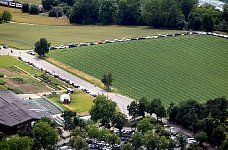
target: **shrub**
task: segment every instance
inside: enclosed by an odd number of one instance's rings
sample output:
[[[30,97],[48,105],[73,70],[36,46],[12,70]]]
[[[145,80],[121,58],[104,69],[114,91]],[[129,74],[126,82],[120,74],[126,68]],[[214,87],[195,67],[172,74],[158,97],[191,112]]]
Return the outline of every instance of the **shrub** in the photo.
[[[2,14],[0,12],[0,24],[1,24],[3,20],[2,19]]]
[[[22,8],[22,12],[24,13],[28,13],[29,11],[29,4],[27,3],[23,3]]]
[[[0,85],[4,85],[5,83],[5,81],[1,79],[0,80]]]
[[[49,12],[48,16],[51,17],[62,17],[63,16],[63,12],[62,8],[58,7],[53,7],[53,9],[49,11]]]
[[[29,14],[38,15],[39,13],[39,8],[35,5],[30,5],[29,10]]]
[[[0,78],[3,78],[4,76],[1,72],[0,74]]]
[[[12,18],[12,17],[11,13],[7,11],[3,11],[2,16],[2,21],[6,22],[10,22]]]

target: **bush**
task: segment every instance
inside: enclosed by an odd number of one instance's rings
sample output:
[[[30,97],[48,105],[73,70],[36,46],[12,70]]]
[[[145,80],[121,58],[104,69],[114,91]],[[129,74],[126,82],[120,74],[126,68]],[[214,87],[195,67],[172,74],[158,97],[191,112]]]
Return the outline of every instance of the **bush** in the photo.
[[[2,16],[2,21],[6,22],[10,22],[12,18],[12,17],[11,13],[7,11],[3,11]]]
[[[0,24],[1,24],[3,20],[2,19],[2,14],[0,12]]]
[[[1,79],[0,80],[0,85],[4,85],[5,83],[5,81]]]
[[[4,76],[1,72],[0,74],[0,78],[3,78]]]
[[[35,5],[30,5],[29,10],[29,14],[38,15],[39,13],[39,8]]]
[[[49,12],[48,16],[51,17],[62,17],[63,16],[63,12],[62,8],[58,7],[53,7],[53,9],[49,11]]]
[[[23,3],[22,8],[22,12],[24,13],[28,13],[29,11],[29,4],[27,3]]]

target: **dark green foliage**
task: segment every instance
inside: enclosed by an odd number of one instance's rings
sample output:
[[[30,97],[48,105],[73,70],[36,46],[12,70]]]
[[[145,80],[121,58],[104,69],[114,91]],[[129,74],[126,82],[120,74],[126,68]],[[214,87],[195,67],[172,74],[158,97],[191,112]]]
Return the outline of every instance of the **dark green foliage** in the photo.
[[[23,3],[22,8],[22,12],[24,13],[28,13],[29,11],[29,4],[27,3]]]
[[[6,23],[11,21],[12,20],[12,16],[10,12],[6,11],[3,11],[2,16],[3,17],[1,17],[3,22],[7,22]]]
[[[64,112],[62,116],[64,119],[64,128],[70,130],[74,129],[76,125],[78,125],[79,120],[77,119],[73,119],[77,117],[77,114],[74,112],[67,110],[65,111]]]
[[[112,74],[110,73],[105,73],[102,77],[101,82],[106,86],[108,91],[111,91],[112,81],[113,81],[112,76]]]
[[[225,126],[220,125],[218,126],[214,129],[212,133],[211,138],[212,143],[218,146],[222,144],[222,143],[226,138],[226,131],[224,127]]]
[[[29,14],[36,15],[40,14],[39,13],[39,9],[37,5],[30,5],[29,8]]]
[[[121,131],[126,124],[127,124],[127,116],[124,114],[120,112],[119,112],[115,113],[115,114],[112,119],[112,124],[115,128],[119,129],[119,130],[121,134]]]
[[[50,10],[54,7],[58,5],[59,1],[58,3],[58,0],[42,0],[42,4],[44,9],[46,10]]]
[[[178,0],[180,5],[181,10],[185,17],[186,22],[187,20],[189,15],[192,10],[197,6],[198,0]]]
[[[144,2],[143,7],[142,15],[144,19],[147,24],[156,27],[163,27],[174,28],[178,28],[178,25],[181,25],[184,20],[183,14],[178,6],[178,4],[176,0],[149,0]]]
[[[152,125],[149,118],[144,118],[144,119],[139,121],[137,124],[137,131],[141,132],[143,135],[148,131],[153,129],[154,125],[153,127],[153,123]]]
[[[32,141],[30,137],[25,137],[27,136],[22,137],[14,136],[14,137],[7,139],[9,140],[4,140],[0,141],[0,149],[3,150],[31,150],[32,145]]]
[[[142,0],[119,0],[118,3],[118,12],[116,20],[117,24],[126,25],[140,25],[144,24],[143,20],[142,19],[141,13],[142,11],[141,7],[142,3]]]
[[[60,1],[69,5],[69,6],[73,6],[76,0],[60,0]]]
[[[196,30],[200,30],[202,25],[202,19],[201,14],[195,12],[191,12],[193,13],[190,13],[188,20],[189,25],[188,23],[190,29]]]
[[[0,12],[0,23],[1,25],[3,21],[2,17],[2,14]]]
[[[200,144],[202,144],[202,143],[207,141],[208,139],[208,137],[206,133],[204,132],[199,132],[199,133],[195,135],[196,140],[199,141]]]
[[[219,147],[218,150],[227,150],[228,148],[228,141],[226,140],[224,141],[223,142]]]
[[[131,137],[130,141],[134,147],[136,149],[137,149],[143,145],[144,143],[143,135],[141,133],[137,132]]]
[[[88,148],[88,145],[85,139],[86,138],[84,138],[80,136],[73,136],[73,138],[71,138],[70,143],[70,144],[72,147],[73,148],[77,149],[75,150],[80,150],[84,148]]]
[[[135,119],[138,115],[138,105],[136,101],[135,101],[131,102],[131,103],[128,107],[127,105],[127,109],[129,112],[129,116],[132,116],[134,120],[135,120]]]
[[[63,12],[62,8],[58,7],[54,7],[49,11],[48,16],[51,17],[58,17],[56,18],[61,17],[63,16]]]
[[[213,19],[211,15],[206,13],[207,14],[203,14],[202,17],[202,26],[203,30],[208,31],[206,32],[211,32],[213,30],[214,24]]]
[[[41,38],[38,42],[35,43],[35,47],[34,51],[41,57],[42,55],[44,58],[46,52],[47,54],[49,52],[50,42],[49,44],[45,38]]]
[[[98,0],[77,0],[75,3],[69,16],[69,19],[71,23],[86,24],[94,24],[98,22],[98,13],[99,5]]]
[[[100,95],[94,100],[94,105],[92,107],[90,111],[91,119],[96,122],[100,120],[103,125],[107,127],[110,122],[115,114],[116,110],[116,103],[115,103],[104,96]]]
[[[125,143],[121,145],[121,150],[134,150],[134,148],[132,144],[128,142],[129,143]]]
[[[105,24],[110,24],[114,23],[118,10],[117,12],[118,7],[117,2],[116,0],[101,0],[100,2],[99,13],[98,11],[98,16],[100,23]]]
[[[140,99],[138,105],[138,116],[140,116],[145,117],[146,107],[147,109],[148,103],[148,102],[146,98],[144,97]]]
[[[58,140],[58,135],[54,128],[53,128],[46,122],[40,121],[36,123],[33,127],[33,137],[34,145],[34,149],[39,149],[43,148],[44,149],[53,149]]]

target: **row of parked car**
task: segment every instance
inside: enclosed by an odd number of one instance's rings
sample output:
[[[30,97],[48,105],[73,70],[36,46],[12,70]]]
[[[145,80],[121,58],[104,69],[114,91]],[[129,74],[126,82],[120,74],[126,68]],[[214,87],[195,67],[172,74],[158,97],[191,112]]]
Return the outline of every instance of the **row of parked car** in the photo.
[[[202,35],[210,35],[214,36],[228,39],[228,35],[219,34],[210,32],[193,31],[192,32],[188,31],[187,32],[171,34],[159,34],[156,36],[137,37],[131,38],[126,38],[110,40],[100,41],[95,42],[79,43],[71,43],[67,45],[61,45],[57,47],[52,46],[51,45],[50,50],[61,49],[70,48],[86,46],[93,45],[104,44],[120,42],[126,42],[136,40],[154,39],[165,37],[167,37],[183,35],[199,34]]]
[[[177,137],[179,134],[175,128],[171,126],[165,125],[164,126],[166,131],[170,133],[171,135],[171,137],[170,138],[176,142],[177,142]],[[188,144],[197,143],[196,139],[194,137],[186,136],[188,135],[183,135],[184,141]]]
[[[73,87],[77,88],[90,95],[94,97],[96,97],[98,94],[78,84],[70,80],[65,78],[54,72],[45,68],[31,62],[25,58],[24,58],[20,56],[18,57],[19,59],[20,60],[36,68],[42,71],[45,71],[46,74],[50,74],[49,75],[54,77],[60,80],[73,86]]]

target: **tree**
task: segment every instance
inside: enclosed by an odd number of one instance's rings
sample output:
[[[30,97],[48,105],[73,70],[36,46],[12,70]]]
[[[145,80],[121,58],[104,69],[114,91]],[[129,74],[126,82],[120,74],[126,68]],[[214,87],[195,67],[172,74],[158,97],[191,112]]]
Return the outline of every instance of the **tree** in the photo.
[[[134,150],[134,148],[131,143],[127,142],[129,143],[126,143],[122,144],[120,149],[123,150]]]
[[[38,15],[39,13],[39,9],[37,5],[30,5],[29,8],[29,14]]]
[[[202,19],[201,14],[200,14],[196,12],[191,12],[189,15],[188,21],[189,23],[189,28],[195,30],[200,30],[202,25]]]
[[[138,116],[146,117],[145,116],[145,114],[148,103],[146,98],[144,97],[140,99],[138,105]]]
[[[219,147],[218,150],[227,150],[228,148],[228,141],[226,140],[224,141],[223,142]]]
[[[177,137],[177,141],[179,142],[179,147],[180,145],[181,150],[184,150],[186,143],[185,139],[184,141],[184,136],[181,134],[180,133]]]
[[[99,136],[99,131],[100,133],[99,127],[98,129],[95,125],[91,125],[87,127],[87,132],[89,137],[92,138],[98,138]]]
[[[47,10],[51,10],[53,6],[54,7],[57,6],[59,2],[57,1],[59,0],[42,0],[42,4],[44,9]]]
[[[44,150],[47,149],[54,148],[56,143],[57,143],[58,139],[58,135],[54,128],[52,128],[49,124],[45,122],[40,121],[36,123],[33,127],[33,138],[34,144],[36,147],[36,149],[40,149],[43,148]]]
[[[61,7],[54,7],[49,11],[48,16],[51,17],[58,17],[56,18],[61,17],[63,16],[63,11]]]
[[[228,4],[226,4],[223,6],[222,19],[222,20],[226,20],[224,21],[228,22]]]
[[[154,150],[154,149],[159,147],[159,136],[151,130],[147,132],[147,134],[146,132],[144,136],[145,142],[145,146],[146,146],[148,150]]]
[[[7,150],[30,150],[32,146],[32,141],[30,137],[24,136],[26,137],[20,137],[17,136],[13,137],[6,141],[3,142],[5,142],[4,146],[5,144],[4,148],[1,148],[1,145],[0,148],[0,149],[4,149],[5,148]]]
[[[120,112],[119,112],[115,113],[115,114],[112,120],[112,122],[113,126],[119,129],[119,130],[121,134],[121,131],[123,128],[127,123],[127,116],[124,114]]]
[[[2,14],[0,12],[0,23],[1,25],[3,21],[2,17]]]
[[[139,121],[137,125],[137,130],[143,134],[147,132],[148,131],[153,129],[153,126],[150,121],[149,118],[144,118],[144,119]]]
[[[218,146],[222,144],[222,143],[226,138],[226,132],[225,128],[221,125],[218,126],[213,130],[211,138],[212,138],[212,143]]]
[[[118,8],[117,19],[116,17],[117,24],[128,25],[140,25],[144,24],[144,23],[141,16],[142,10],[142,0],[119,0],[118,4]]]
[[[45,38],[41,38],[38,42],[35,43],[35,49],[34,50],[37,54],[38,52],[38,54],[41,58],[43,56],[44,57],[46,53],[50,52],[49,51],[50,43],[49,44]]]
[[[136,101],[134,101],[130,103],[131,104],[127,106],[127,110],[129,111],[129,116],[132,116],[134,120],[135,120],[135,119],[138,115],[138,105]]]
[[[188,113],[182,117],[188,121],[186,123],[191,127],[192,131],[193,132],[194,132],[194,128],[197,122],[198,116],[196,113],[194,108],[191,108],[189,112],[190,113]]]
[[[204,132],[199,132],[199,133],[195,135],[196,140],[199,141],[200,145],[204,144],[202,143],[205,142],[208,140],[208,137],[206,133]]]
[[[116,103],[110,100],[106,97],[102,95],[98,95],[94,101],[94,104],[91,109],[90,112],[91,118],[92,120],[97,122],[97,121],[101,120],[102,123],[107,127],[107,126],[110,122],[114,115],[116,111]]]
[[[12,17],[11,13],[7,11],[3,11],[2,16],[2,20],[5,22],[10,22],[12,18]]]
[[[135,150],[136,149],[137,149],[143,145],[144,143],[143,137],[141,133],[137,132],[131,137],[130,141],[133,145]]]
[[[98,16],[100,23],[105,24],[109,24],[114,23],[114,22],[116,18],[118,8],[117,1],[115,0],[101,0],[100,2],[99,13],[98,11]]]
[[[202,15],[202,25],[203,29],[207,32],[209,32],[213,31],[213,29],[214,23],[211,15],[207,13],[206,13]]]
[[[198,1],[196,0],[179,0],[179,2],[181,10],[183,13],[185,17],[186,22],[188,19],[188,17],[191,11],[196,7],[197,7],[197,5]]]
[[[187,148],[186,150],[203,150],[202,147],[198,146],[200,145],[194,144],[190,144]]]
[[[119,137],[115,134],[108,134],[106,137],[106,142],[110,144],[111,145],[117,144],[121,142],[120,141]]]
[[[159,139],[159,146],[158,144],[159,149],[167,149],[169,146],[169,138],[168,138],[164,136],[160,136]]]
[[[27,3],[23,3],[22,6],[22,12],[24,13],[28,13],[29,11],[29,4]]]
[[[88,145],[85,139],[86,138],[84,138],[80,136],[74,136],[74,137],[70,139],[70,145],[77,150],[80,150],[84,148],[88,148]]]
[[[110,88],[112,85],[112,80],[113,82],[112,75],[111,73],[105,73],[102,77],[101,82],[107,87],[108,91],[111,91],[111,88]]]
[[[99,4],[98,0],[77,0],[74,5],[71,12],[70,11],[69,19],[71,23],[86,24],[94,24],[98,22],[98,16]]]

